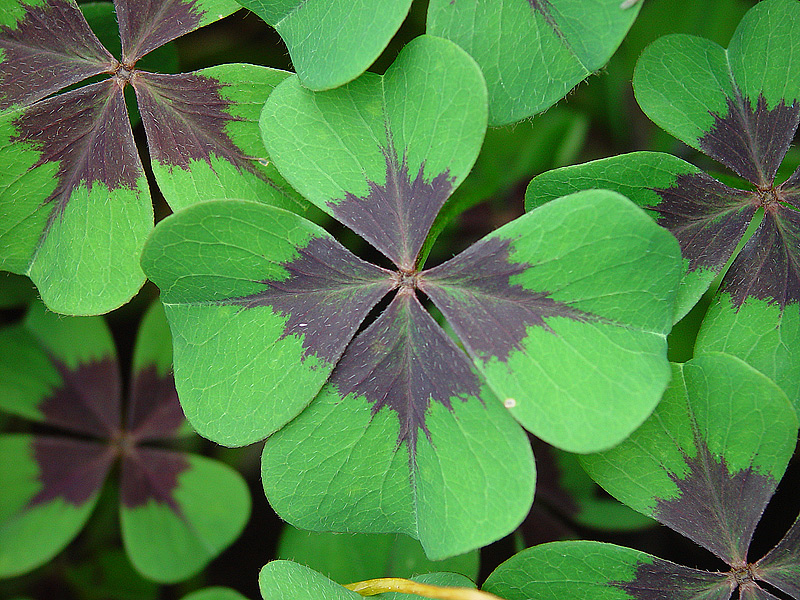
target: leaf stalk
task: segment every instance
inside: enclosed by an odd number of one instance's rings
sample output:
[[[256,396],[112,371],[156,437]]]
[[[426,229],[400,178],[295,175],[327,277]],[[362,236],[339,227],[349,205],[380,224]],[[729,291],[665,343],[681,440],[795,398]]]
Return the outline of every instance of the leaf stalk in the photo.
[[[434,600],[504,600],[490,593],[471,588],[461,587],[449,587],[432,585],[401,578],[379,578],[344,585],[344,587],[365,597],[390,592],[394,592],[417,595]]]

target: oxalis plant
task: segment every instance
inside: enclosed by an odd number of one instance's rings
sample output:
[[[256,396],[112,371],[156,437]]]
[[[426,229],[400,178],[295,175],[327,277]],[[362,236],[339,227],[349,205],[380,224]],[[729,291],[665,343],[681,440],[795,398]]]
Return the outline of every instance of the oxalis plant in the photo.
[[[0,440],[0,576],[16,576],[50,560],[76,536],[117,470],[121,538],[134,569],[150,580],[175,583],[196,574],[240,534],[251,502],[240,476],[220,462],[183,451],[190,427],[218,446],[245,446],[264,440],[260,479],[269,504],[287,524],[274,560],[257,577],[264,599],[295,600],[426,597],[455,600],[610,599],[800,599],[800,524],[762,556],[749,556],[754,532],[795,451],[800,401],[800,169],[789,151],[800,119],[800,3],[796,0],[762,0],[746,13],[726,48],[703,38],[678,33],[657,40],[642,53],[632,80],[637,102],[654,123],[731,171],[711,173],[669,153],[638,152],[548,171],[529,182],[523,213],[455,251],[445,245],[457,218],[476,201],[517,183],[460,184],[498,167],[486,153],[523,138],[489,129],[525,120],[549,108],[608,61],[639,13],[639,2],[612,0],[432,0],[421,9],[409,0],[247,0],[244,4],[282,36],[295,72],[235,63],[176,74],[175,40],[238,9],[228,0],[125,0],[77,5],[73,0],[0,0],[0,258],[3,268],[30,277],[41,294],[20,322],[0,331],[0,409],[13,416]],[[582,526],[608,530],[641,528],[658,522],[687,537],[728,565],[714,572],[629,548],[596,541],[553,541]],[[136,294],[146,277],[158,288],[160,301],[144,317],[126,398],[107,327],[97,314],[119,307]],[[667,335],[686,316],[702,319],[691,360],[669,364]],[[478,587],[478,550],[512,533],[519,552],[503,563]],[[423,15],[426,30],[393,52],[384,52],[401,26]],[[186,600],[242,600],[231,588],[197,590]],[[154,227],[150,193],[157,189],[174,212]],[[365,73],[382,53],[387,67]]]

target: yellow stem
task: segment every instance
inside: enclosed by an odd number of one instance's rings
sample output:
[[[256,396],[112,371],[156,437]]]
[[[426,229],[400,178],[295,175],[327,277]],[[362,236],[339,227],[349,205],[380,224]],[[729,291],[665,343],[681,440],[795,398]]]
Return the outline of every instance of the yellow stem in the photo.
[[[472,588],[458,587],[447,587],[424,584],[401,578],[380,578],[345,585],[346,588],[356,592],[363,596],[371,596],[388,592],[396,592],[417,595],[434,600],[503,600],[495,595]]]

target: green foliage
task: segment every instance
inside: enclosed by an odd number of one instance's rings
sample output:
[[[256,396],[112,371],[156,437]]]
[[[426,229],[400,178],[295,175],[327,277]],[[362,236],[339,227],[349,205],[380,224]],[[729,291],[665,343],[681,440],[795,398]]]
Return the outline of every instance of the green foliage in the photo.
[[[473,580],[478,579],[479,553],[475,551],[441,561],[432,561],[428,559],[419,543],[408,536],[397,534],[345,534],[308,532],[288,526],[283,531],[276,558],[290,560],[307,566],[342,584],[381,577],[409,577],[435,571],[443,571],[459,573]]]
[[[182,580],[199,571],[237,537],[249,516],[250,498],[242,477],[225,465],[207,458],[151,446],[152,440],[169,441],[182,433],[183,416],[178,405],[171,373],[171,349],[165,316],[157,303],[144,317],[134,351],[132,376],[123,419],[120,378],[111,334],[101,317],[59,318],[37,303],[31,308],[24,323],[0,330],[0,361],[2,376],[2,411],[49,426],[46,434],[12,433],[0,435],[1,476],[4,484],[0,490],[0,575],[7,576],[24,573],[51,559],[75,537],[90,515],[113,464],[120,461],[120,513],[122,536],[127,554],[138,571],[154,581],[171,582]]]
[[[372,595],[387,599],[516,600],[583,598],[606,600],[800,600],[800,519],[759,559],[756,526],[788,508],[794,519],[800,377],[800,153],[791,147],[800,123],[800,4],[797,0],[646,0],[240,0],[252,15],[230,0],[0,0],[0,269],[0,321],[0,596],[35,598],[59,588],[72,600],[121,599],[245,600],[351,600]],[[631,547],[577,539],[588,528],[622,543],[663,547],[658,521],[710,552],[707,564],[678,547],[663,559]],[[261,512],[236,546],[250,513],[250,491],[260,484],[275,515]],[[484,565],[501,564],[479,587],[479,552]],[[574,88],[568,106],[554,106]]]

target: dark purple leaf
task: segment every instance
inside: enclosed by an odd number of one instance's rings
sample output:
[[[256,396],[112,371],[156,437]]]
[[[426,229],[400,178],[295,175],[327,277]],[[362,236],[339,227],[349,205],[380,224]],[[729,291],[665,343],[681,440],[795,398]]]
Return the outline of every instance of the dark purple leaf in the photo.
[[[295,334],[302,337],[303,346],[307,354],[313,354],[330,362],[335,362],[369,310],[395,285],[389,272],[357,258],[332,238],[322,236],[312,238],[306,247],[298,249],[298,258],[282,266],[291,275],[287,279],[279,281],[261,281],[267,287],[264,291],[241,298],[226,301],[249,308],[257,306],[270,306],[273,311],[288,316],[282,338]]]
[[[783,309],[788,305],[800,302],[800,211],[778,204],[766,209],[763,220],[754,234],[745,245],[732,264],[723,282],[722,288],[731,294],[733,304],[738,307],[750,296],[777,304]]]
[[[636,600],[729,600],[735,587],[735,582],[728,574],[707,572],[686,567],[656,558],[652,563],[640,563],[637,567],[635,577],[629,581],[610,582],[611,585],[624,591]]]
[[[61,376],[63,383],[41,402],[38,408],[43,415],[46,423],[61,427],[67,430],[100,438],[108,439],[118,430],[121,422],[121,409],[120,405],[121,385],[117,362],[112,357],[98,361],[79,364],[76,370],[71,370],[64,364],[54,359],[53,362]]]
[[[39,480],[44,486],[30,501],[31,506],[46,503],[58,498],[78,507],[92,498],[101,488],[115,457],[115,453],[105,444],[74,439],[36,436],[33,443],[34,457],[40,469]]]
[[[35,103],[13,122],[17,134],[9,141],[33,146],[41,155],[32,168],[48,163],[58,163],[57,184],[54,190],[43,202],[55,204],[56,208],[51,215],[51,220],[60,215],[68,202],[71,194],[78,186],[84,185],[89,189],[96,183],[106,186],[109,191],[119,188],[136,189],[137,181],[143,174],[130,125],[121,83],[114,78]]]
[[[452,325],[473,356],[484,358],[494,356],[504,361],[512,350],[522,349],[521,342],[526,336],[527,327],[534,326],[552,331],[545,321],[547,317],[564,317],[584,322],[600,319],[549,297],[549,291],[532,291],[510,283],[511,276],[520,274],[532,266],[525,263],[512,263],[509,259],[510,240],[497,237],[483,239],[449,261],[422,273],[419,278],[419,286],[433,301]]]
[[[368,180],[369,192],[363,199],[347,192],[345,199],[329,203],[330,210],[336,218],[362,236],[391,260],[403,271],[410,272],[414,269],[417,256],[436,216],[453,189],[448,170],[426,182],[423,175],[424,163],[420,167],[415,179],[411,180],[405,155],[400,163],[394,149],[383,149],[386,165],[386,181],[383,185]]]
[[[744,97],[737,91],[734,97],[727,97],[728,108],[727,115],[723,116],[713,113],[714,123],[709,131],[699,139],[700,148],[710,156],[716,159],[761,189],[767,189],[771,186],[777,171],[792,141],[800,119],[800,104],[786,105],[783,100],[771,109],[767,108],[767,102],[763,95],[759,95],[754,108],[750,100]]]
[[[196,4],[194,0],[114,0],[121,38],[123,53],[122,61],[125,65],[133,66],[139,58],[168,42],[181,36],[199,27],[204,13]]]
[[[138,71],[133,79],[139,108],[145,128],[152,158],[167,167],[188,168],[192,160],[203,160],[211,164],[212,155],[227,160],[242,170],[253,169],[253,165],[236,146],[225,131],[226,124],[238,119],[225,111],[232,104],[220,95],[222,85],[218,80],[194,74],[164,75]]]
[[[742,583],[739,588],[739,600],[780,600],[778,597],[760,587],[757,583],[751,581],[746,583]]]
[[[658,499],[654,515],[659,521],[711,551],[734,568],[744,566],[752,536],[766,505],[776,489],[777,481],[752,469],[745,469],[731,475],[724,459],[713,456],[704,441],[695,439],[697,454],[693,457],[684,457],[688,470],[683,478],[670,474],[680,491],[677,497],[668,500]]]
[[[782,184],[778,188],[783,194],[786,200],[793,204],[796,208],[800,209],[800,167],[798,167],[792,175]]]
[[[67,0],[48,0],[48,2],[32,6],[24,4],[25,14],[13,27],[0,26],[0,111],[16,105],[27,105],[81,80],[100,73],[113,71],[117,61],[101,44],[92,31],[75,3]],[[2,10],[13,10],[13,6]]]
[[[753,569],[758,579],[764,581],[785,592],[796,599],[800,599],[800,518],[798,518],[784,537],[769,553],[756,563]]]
[[[689,272],[701,268],[708,268],[718,271],[725,265],[745,231],[757,208],[751,193],[728,187],[704,173],[679,175],[671,187],[663,189],[654,189],[662,198],[658,205],[649,208],[658,214],[657,222],[675,235],[681,246],[682,255],[689,260]]]
[[[454,399],[480,398],[480,384],[466,357],[445,334],[419,302],[412,287],[402,286],[387,309],[365,330],[352,341],[334,370],[328,384],[334,387],[342,398],[352,393],[366,398],[372,405],[373,415],[384,408],[395,411],[400,421],[400,426],[397,443],[407,442],[410,462],[415,460],[416,444],[420,431],[430,438],[425,422],[426,412],[431,402],[439,402],[451,411]]]
[[[178,487],[178,476],[190,467],[189,463],[185,455],[169,451],[145,447],[137,447],[128,450],[124,453],[122,463],[122,477],[120,491],[122,505],[126,508],[132,509],[146,504],[151,499],[158,503],[169,506],[176,514],[181,515],[181,510],[172,492]]]
[[[185,420],[183,412],[179,402],[172,372],[160,377],[156,367],[152,365],[134,374],[131,386],[130,400],[127,410],[127,427],[130,434],[137,442],[173,437]]]

